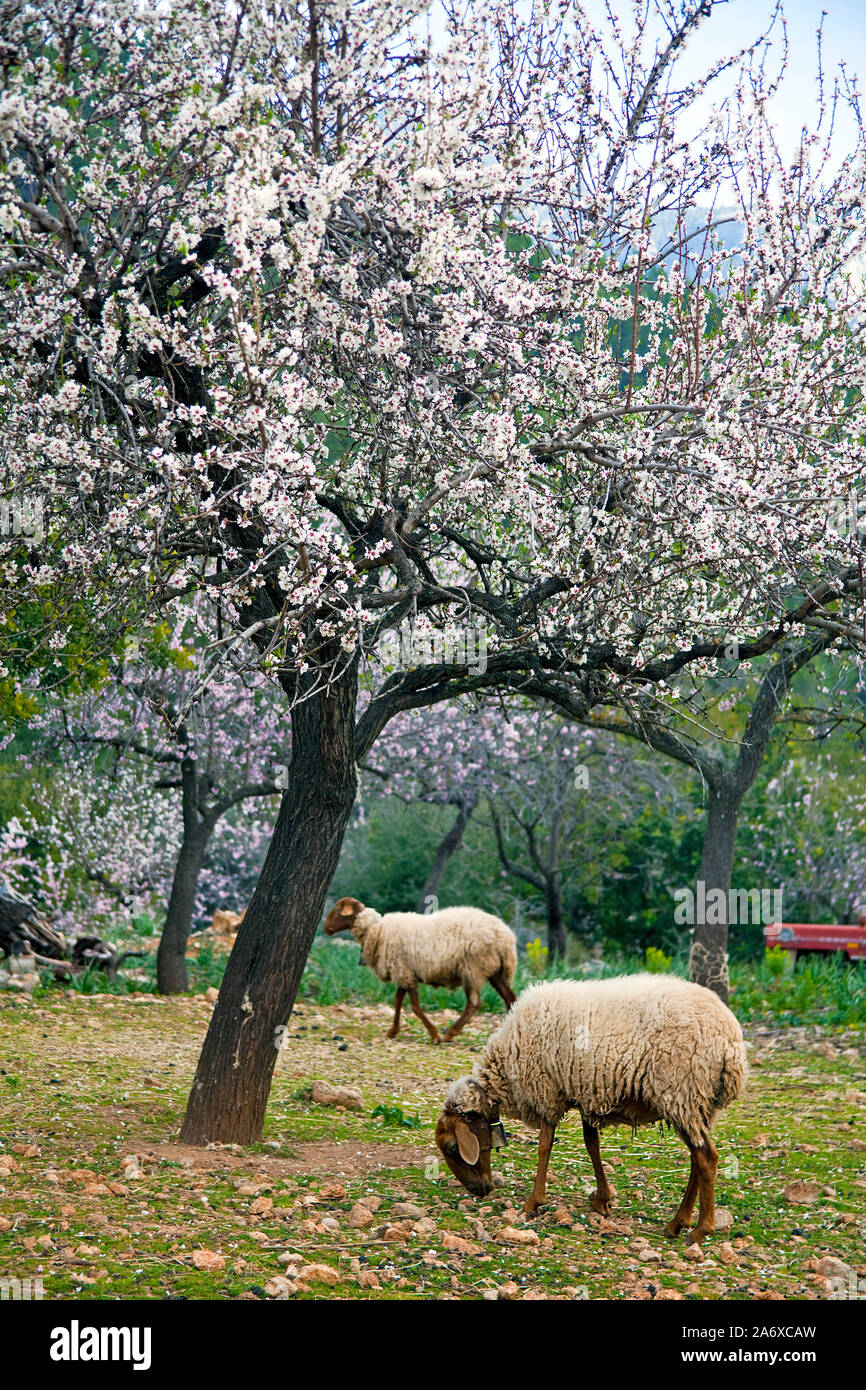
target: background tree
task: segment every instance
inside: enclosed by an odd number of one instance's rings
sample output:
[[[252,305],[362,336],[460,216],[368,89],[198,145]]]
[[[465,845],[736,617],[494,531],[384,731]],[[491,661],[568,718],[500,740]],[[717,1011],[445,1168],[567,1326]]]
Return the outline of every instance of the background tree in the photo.
[[[822,622],[851,622],[861,606],[859,547],[826,532],[825,509],[862,474],[860,299],[847,267],[863,248],[863,142],[834,164],[820,126],[786,166],[772,140],[761,44],[697,81],[677,82],[678,53],[715,4],[658,5],[662,38],[641,9],[632,34],[596,35],[579,7],[439,6],[435,44],[410,9],[375,0],[225,11],[180,0],[166,13],[89,0],[74,10],[51,0],[12,12],[0,154],[4,483],[11,496],[43,495],[49,521],[38,545],[5,545],[3,580],[18,597],[51,589],[55,611],[24,649],[8,629],[9,670],[36,649],[53,651],[61,675],[70,634],[63,617],[85,593],[102,597],[105,633],[182,598],[210,603],[224,625],[210,652],[212,674],[259,665],[279,681],[292,714],[292,772],[260,879],[232,954],[192,1089],[184,1139],[246,1141],[259,1136],[276,1053],[272,1040],[289,1015],[355,798],[357,765],[393,716],[477,690],[503,689],[552,703],[575,720],[686,670],[712,675],[735,628],[747,663]],[[484,663],[438,658],[383,672],[355,727],[360,658],[405,617],[440,630],[457,622],[485,629]],[[731,185],[744,236],[735,256],[719,241],[708,210],[699,251],[684,218]],[[703,129],[683,134],[682,117],[723,73]],[[653,227],[673,212],[677,230],[657,246]]]

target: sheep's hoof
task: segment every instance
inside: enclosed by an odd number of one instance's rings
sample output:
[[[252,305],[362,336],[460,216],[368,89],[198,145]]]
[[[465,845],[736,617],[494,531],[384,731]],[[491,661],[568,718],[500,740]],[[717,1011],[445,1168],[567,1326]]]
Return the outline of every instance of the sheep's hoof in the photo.
[[[437,1034],[433,1035],[430,1035],[430,1040],[433,1045],[438,1045],[442,1042],[442,1038]]]
[[[672,1238],[678,1237],[681,1232],[689,1227],[689,1222],[681,1218],[674,1218],[665,1226],[665,1231],[668,1236]]]
[[[690,1233],[685,1242],[686,1246],[700,1244],[707,1235],[712,1234],[712,1229],[708,1227],[702,1228],[699,1223]]]
[[[534,1218],[541,1209],[542,1204],[530,1198],[525,1203],[523,1207],[523,1214],[529,1219]]]
[[[590,1205],[593,1211],[605,1216],[609,1215],[611,1208],[609,1199],[603,1199],[596,1193],[590,1198]]]
[[[392,1027],[385,1034],[386,1038],[392,1040],[398,1036],[398,1031]]]

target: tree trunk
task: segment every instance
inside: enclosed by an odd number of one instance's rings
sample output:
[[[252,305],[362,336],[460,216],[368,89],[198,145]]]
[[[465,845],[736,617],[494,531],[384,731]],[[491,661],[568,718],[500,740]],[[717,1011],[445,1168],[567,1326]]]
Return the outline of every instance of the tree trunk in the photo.
[[[561,895],[561,875],[557,872],[546,880],[545,893],[548,933],[548,950],[550,959],[564,958],[566,950],[566,936],[563,918]]]
[[[728,776],[719,776],[710,787],[708,812],[699,878],[704,887],[696,895],[696,910],[690,955],[690,980],[715,991],[723,1001],[727,1003],[729,983],[727,956],[728,934],[728,910],[740,800],[736,795]],[[714,903],[714,890],[723,894],[723,902]],[[700,915],[712,917],[712,921],[698,921]]]
[[[213,828],[203,823],[189,836],[185,835],[175,869],[165,922],[157,954],[157,987],[160,994],[183,993],[189,989],[185,953],[190,930],[197,887],[206,848]]]
[[[354,719],[357,679],[354,666],[323,693],[297,703],[292,714],[292,754],[289,789],[284,796],[263,870],[236,939],[198,1065],[181,1133],[182,1142],[201,1145],[211,1142],[251,1143],[260,1139],[283,1026],[289,1018],[337,861],[356,793]]]
[[[425,882],[418,902],[417,911],[423,913],[437,910],[431,904],[438,904],[438,890],[447,865],[462,841],[465,830],[474,807],[473,802],[461,801],[455,821],[440,841],[431,867]]]

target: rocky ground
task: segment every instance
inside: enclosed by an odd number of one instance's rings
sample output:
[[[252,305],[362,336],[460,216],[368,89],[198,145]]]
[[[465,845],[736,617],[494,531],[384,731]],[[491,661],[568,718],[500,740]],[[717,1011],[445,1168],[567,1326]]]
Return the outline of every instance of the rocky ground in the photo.
[[[385,1040],[389,1006],[302,1007],[293,1015],[279,1061],[262,1145],[192,1150],[175,1142],[211,1006],[204,997],[89,996],[58,990],[42,997],[0,994],[0,1279],[41,1279],[45,1299],[199,1298],[694,1299],[774,1300],[866,1296],[866,1100],[863,1035],[812,1028],[751,1030],[752,1080],[745,1096],[719,1118],[719,1230],[698,1249],[663,1234],[687,1179],[687,1155],[675,1136],[654,1129],[606,1131],[602,1150],[618,1195],[609,1219],[590,1212],[591,1170],[574,1117],[560,1128],[548,1185],[550,1206],[532,1223],[519,1210],[534,1175],[534,1136],[514,1122],[511,1144],[493,1159],[503,1183],[486,1202],[468,1197],[438,1161],[431,1134],[447,1083],[470,1067],[499,1016],[481,1014],[451,1046],[432,1047],[413,1018],[395,1043]],[[336,1099],[313,1083],[358,1089],[361,1109],[319,1103]]]

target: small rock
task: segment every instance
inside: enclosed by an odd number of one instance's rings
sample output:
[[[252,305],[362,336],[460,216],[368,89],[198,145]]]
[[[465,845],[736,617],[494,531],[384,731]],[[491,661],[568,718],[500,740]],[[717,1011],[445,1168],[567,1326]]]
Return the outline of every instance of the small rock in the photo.
[[[365,1288],[379,1289],[381,1286],[377,1275],[373,1270],[367,1269],[360,1272],[358,1276],[358,1283],[360,1287]]]
[[[518,1284],[513,1281],[508,1281],[498,1288],[498,1298],[505,1301],[514,1301],[518,1299],[520,1295],[520,1289]]]
[[[338,1200],[344,1199],[347,1195],[346,1189],[342,1184],[333,1182],[326,1184],[319,1189],[319,1194],[323,1199]]]
[[[251,1203],[249,1210],[251,1215],[268,1215],[273,1211],[274,1205],[273,1199],[264,1196],[260,1196]]]
[[[498,1291],[495,1289],[488,1289],[483,1292],[482,1297],[483,1301],[498,1301],[500,1296]]]
[[[268,1280],[264,1287],[269,1297],[279,1300],[286,1300],[297,1292],[295,1282],[283,1275],[277,1275]]]
[[[661,1254],[647,1245],[638,1249],[637,1256],[642,1262],[660,1262],[662,1258]]]
[[[192,1260],[194,1267],[200,1270],[211,1272],[223,1270],[226,1263],[226,1257],[216,1252],[206,1249],[194,1250]]]
[[[363,1098],[360,1089],[353,1087],[340,1087],[334,1086],[327,1082],[315,1081],[312,1086],[311,1098],[314,1103],[330,1107],[343,1106],[347,1109],[359,1111],[363,1108]]]
[[[40,1152],[38,1146],[34,1144],[14,1143],[11,1147],[12,1152],[28,1158],[39,1156]]]
[[[699,1244],[695,1243],[686,1247],[683,1252],[683,1258],[697,1262],[704,1260],[704,1254]]]
[[[218,998],[219,991],[216,987],[210,986],[205,991],[204,998],[208,1003],[215,1004]]]
[[[559,1207],[553,1212],[553,1217],[557,1224],[564,1225],[571,1225],[573,1222],[572,1214],[564,1207]]]
[[[302,1281],[323,1283],[332,1286],[340,1283],[340,1274],[331,1267],[321,1263],[314,1263],[301,1267],[298,1277]]]
[[[347,1217],[347,1223],[350,1228],[357,1229],[363,1229],[371,1225],[375,1218],[374,1214],[367,1206],[358,1201],[352,1208]]]
[[[416,1221],[424,1217],[426,1213],[424,1209],[410,1202],[396,1202],[391,1209],[391,1215],[400,1218],[406,1218]]]
[[[726,1232],[732,1229],[734,1224],[734,1217],[731,1211],[726,1208],[722,1207],[715,1210],[715,1233],[720,1234]]]
[[[482,1253],[482,1247],[451,1232],[446,1232],[442,1239],[443,1248],[453,1253],[464,1255],[478,1255]]]
[[[817,1261],[816,1272],[824,1278],[849,1280],[856,1279],[856,1270],[836,1257],[826,1256]]]
[[[731,1265],[736,1263],[738,1259],[738,1253],[729,1242],[722,1242],[718,1248],[718,1256],[722,1263],[726,1265]]]
[[[97,1247],[84,1244],[76,1248],[75,1253],[78,1258],[91,1259],[98,1257],[101,1252]]]
[[[501,1232],[501,1237],[507,1244],[527,1246],[536,1246],[540,1243],[540,1239],[536,1231],[528,1228],[517,1228],[510,1226],[505,1226]]]
[[[817,1201],[822,1191],[816,1182],[798,1180],[788,1184],[784,1189],[783,1194],[788,1202],[798,1205],[809,1205]]]

